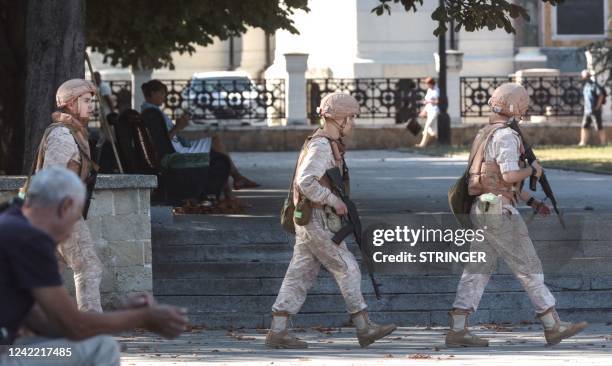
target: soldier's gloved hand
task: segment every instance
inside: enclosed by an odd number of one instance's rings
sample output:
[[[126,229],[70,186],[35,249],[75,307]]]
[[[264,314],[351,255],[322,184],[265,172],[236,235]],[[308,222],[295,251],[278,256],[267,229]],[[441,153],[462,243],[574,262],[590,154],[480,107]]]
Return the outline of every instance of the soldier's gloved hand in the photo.
[[[544,217],[550,215],[552,211],[551,210],[544,202],[540,201],[537,201],[533,202],[532,207],[533,208],[535,212]]]
[[[348,209],[346,205],[342,200],[338,200],[338,202],[334,207],[334,209],[337,215],[342,216],[346,215],[348,213]]]
[[[539,179],[541,177],[543,173],[543,169],[538,160],[534,160],[531,165],[536,171],[536,175]]]

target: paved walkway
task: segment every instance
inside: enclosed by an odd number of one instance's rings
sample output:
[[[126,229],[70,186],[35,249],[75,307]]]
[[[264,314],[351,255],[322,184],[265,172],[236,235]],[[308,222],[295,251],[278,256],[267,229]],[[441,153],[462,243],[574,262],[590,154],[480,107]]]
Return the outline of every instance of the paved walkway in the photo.
[[[311,343],[311,348],[303,351],[268,350],[264,348],[265,330],[239,330],[234,332],[195,329],[174,341],[165,341],[149,334],[134,333],[119,339],[128,346],[123,358],[125,365],[197,364],[202,363],[251,365],[286,365],[290,364],[333,365],[408,365],[441,362],[445,365],[596,365],[612,365],[612,344],[608,336],[612,331],[612,326],[598,324],[589,328],[584,334],[555,347],[544,347],[543,335],[539,325],[477,327],[478,333],[491,339],[491,347],[483,349],[447,349],[443,346],[444,328],[401,328],[390,338],[365,349],[359,348],[354,337],[354,329],[308,329],[298,335]],[[351,168],[352,196],[359,206],[362,216],[379,217],[385,215],[399,215],[409,212],[435,212],[448,211],[446,191],[467,166],[464,158],[439,158],[392,151],[357,151],[348,153],[348,163]],[[241,191],[239,195],[252,206],[245,215],[184,217],[178,220],[206,221],[234,225],[254,218],[277,223],[280,205],[285,197],[297,153],[278,152],[274,153],[237,153],[232,155],[241,172],[262,184],[260,189]],[[553,170],[547,172],[562,210],[612,213],[612,197],[609,190],[612,185],[612,176]],[[153,209],[153,220],[162,221],[173,220],[168,208]]]
[[[522,365],[554,366],[561,365],[612,365],[612,327],[603,324],[593,325],[582,334],[553,347],[546,347],[539,324],[515,326],[479,326],[474,328],[476,333],[491,340],[491,347],[478,349],[471,348],[449,349],[444,346],[444,328],[401,328],[387,338],[364,349],[360,348],[354,336],[354,328],[337,328],[333,329],[317,328],[303,329],[297,333],[298,337],[309,342],[310,348],[306,350],[271,350],[264,347],[265,330],[241,330],[231,331],[195,329],[176,340],[169,341],[144,333],[121,337],[120,342],[126,345],[127,349],[122,355],[122,364],[135,366],[189,364],[244,365],[420,365],[440,363],[444,365]]]

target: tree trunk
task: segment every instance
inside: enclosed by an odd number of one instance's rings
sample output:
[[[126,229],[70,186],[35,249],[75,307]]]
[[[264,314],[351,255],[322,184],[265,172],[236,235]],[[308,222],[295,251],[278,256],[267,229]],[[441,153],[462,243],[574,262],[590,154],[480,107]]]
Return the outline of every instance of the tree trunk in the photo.
[[[84,77],[84,63],[85,41],[84,36],[85,14],[85,0],[28,0],[26,26],[26,46],[27,54],[26,65],[27,69],[25,103],[25,134],[24,167],[26,171],[30,168],[35,153],[44,131],[51,121],[50,116],[55,108],[55,93],[58,87],[66,80]]]
[[[23,117],[25,77],[25,19],[26,9],[25,2],[18,1],[0,0],[0,79],[2,83],[0,90],[0,145],[0,174],[20,174],[22,170],[24,141],[23,129],[24,125]]]

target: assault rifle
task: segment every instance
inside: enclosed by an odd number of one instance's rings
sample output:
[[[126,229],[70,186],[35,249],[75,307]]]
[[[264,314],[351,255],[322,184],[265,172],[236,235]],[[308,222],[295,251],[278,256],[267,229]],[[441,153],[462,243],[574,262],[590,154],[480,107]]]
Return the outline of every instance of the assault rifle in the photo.
[[[362,254],[362,258],[366,264],[368,271],[376,297],[379,301],[382,297],[380,292],[379,285],[376,281],[373,275],[373,270],[369,256],[362,245],[362,229],[360,220],[356,206],[349,198],[345,190],[343,179],[339,167],[335,167],[327,170],[325,173],[329,179],[332,187],[339,195],[341,200],[344,202],[348,210],[348,214],[346,219],[342,218],[343,223],[345,224],[339,231],[335,233],[331,240],[338,245],[348,236],[353,234],[355,241],[359,247]]]
[[[535,192],[537,188],[537,183],[539,182],[546,197],[550,201],[562,227],[565,229],[566,227],[563,217],[557,206],[557,202],[555,198],[551,187],[544,172],[543,172],[539,179],[537,177],[531,176],[529,185],[530,189]],[[518,121],[515,119],[509,120],[508,126],[519,134],[525,150],[524,157],[530,165],[537,159],[530,144],[528,145],[518,125]]]

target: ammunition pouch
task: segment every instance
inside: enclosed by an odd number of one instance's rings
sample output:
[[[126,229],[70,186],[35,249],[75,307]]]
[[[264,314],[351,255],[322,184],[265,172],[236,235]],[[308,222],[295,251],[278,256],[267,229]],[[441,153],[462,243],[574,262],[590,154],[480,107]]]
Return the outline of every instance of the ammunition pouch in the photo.
[[[306,197],[302,196],[295,207],[294,213],[293,217],[295,225],[301,226],[305,226],[310,222],[312,214],[312,206],[310,201]]]

